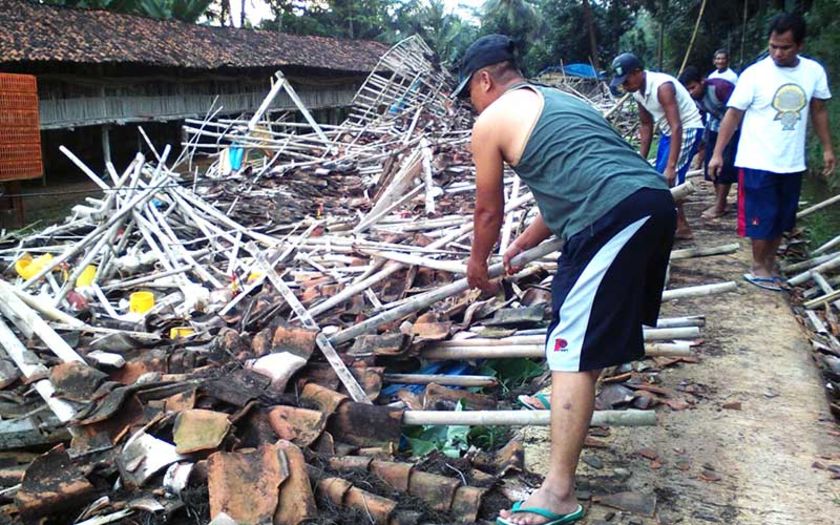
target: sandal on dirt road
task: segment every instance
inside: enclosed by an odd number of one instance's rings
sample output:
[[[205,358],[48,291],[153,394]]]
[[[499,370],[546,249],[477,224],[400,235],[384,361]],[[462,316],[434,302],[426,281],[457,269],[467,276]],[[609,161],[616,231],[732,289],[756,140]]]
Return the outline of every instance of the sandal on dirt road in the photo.
[[[751,273],[747,273],[742,276],[746,281],[760,288],[771,291],[781,291],[784,289],[779,284],[778,278],[774,277],[764,277],[756,276]]]
[[[522,507],[524,501],[518,501],[512,505],[511,511],[513,514],[522,513],[522,514],[529,513],[541,516],[549,520],[539,525],[559,525],[572,523],[583,518],[585,513],[583,508],[580,504],[574,512],[567,514],[557,514],[542,508],[536,507]],[[513,523],[499,516],[496,520],[496,525],[513,525]]]
[[[533,395],[518,395],[517,400],[526,410],[550,410],[551,406],[549,396],[542,393],[538,393]]]

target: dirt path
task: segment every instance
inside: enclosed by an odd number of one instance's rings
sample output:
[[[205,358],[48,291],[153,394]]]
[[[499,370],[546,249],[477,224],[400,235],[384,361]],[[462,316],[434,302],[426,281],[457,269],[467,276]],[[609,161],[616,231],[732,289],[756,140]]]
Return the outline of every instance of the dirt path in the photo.
[[[740,288],[735,293],[665,304],[662,316],[705,314],[707,323],[703,333],[706,343],[699,347],[700,363],[666,368],[660,375],[661,386],[682,392],[695,392],[685,397],[697,403],[689,409],[676,411],[666,407],[658,408],[659,426],[640,428],[613,428],[607,438],[608,448],[585,448],[578,491],[582,498],[628,491],[657,499],[655,516],[624,512],[593,502],[585,524],[725,523],[730,524],[840,524],[840,481],[832,481],[829,471],[813,466],[816,462],[826,466],[840,464],[840,434],[831,416],[817,369],[813,363],[807,338],[782,294],[762,291],[743,282],[741,276],[749,266],[748,244],[742,241],[742,249],[737,254],[679,261],[672,266],[671,287],[734,280]],[[695,227],[696,245],[711,246],[736,240],[734,212],[718,222],[701,222],[699,213],[708,206],[710,189],[704,184],[686,210]],[[545,429],[526,430],[526,464],[536,472],[545,473],[548,449]],[[741,407],[722,408],[738,401]]]

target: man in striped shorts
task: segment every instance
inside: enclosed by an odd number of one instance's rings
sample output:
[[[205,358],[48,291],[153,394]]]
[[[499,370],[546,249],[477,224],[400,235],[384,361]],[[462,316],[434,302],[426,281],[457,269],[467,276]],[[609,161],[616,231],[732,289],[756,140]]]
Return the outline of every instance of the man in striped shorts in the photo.
[[[667,74],[645,70],[640,60],[632,53],[624,53],[615,58],[612,64],[614,77],[611,83],[612,89],[620,86],[624,91],[632,93],[638,105],[640,120],[640,154],[647,159],[652,142],[654,123],[661,133],[656,160],[656,170],[663,174],[670,187],[683,183],[692,159],[698,151],[704,126],[699,112],[689,93],[677,79]],[[692,235],[681,205],[677,204],[678,213],[676,239],[691,239]]]

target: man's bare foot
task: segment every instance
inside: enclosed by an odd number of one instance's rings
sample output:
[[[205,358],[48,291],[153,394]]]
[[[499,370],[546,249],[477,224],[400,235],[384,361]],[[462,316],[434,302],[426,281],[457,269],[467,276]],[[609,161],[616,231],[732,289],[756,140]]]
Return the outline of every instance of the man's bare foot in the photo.
[[[683,229],[677,229],[675,233],[675,239],[680,240],[690,240],[694,238],[691,230],[687,228]]]
[[[573,492],[565,497],[553,494],[542,487],[531,494],[527,500],[520,506],[523,508],[534,507],[546,510],[561,515],[572,513],[578,510],[578,504]],[[508,510],[502,510],[499,516],[510,523],[518,525],[541,525],[550,521],[549,519],[539,515],[531,513],[520,512],[514,513]]]
[[[711,219],[716,219],[726,215],[727,211],[725,208],[721,209],[717,207],[713,207],[704,211],[701,215],[701,217],[708,220]]]

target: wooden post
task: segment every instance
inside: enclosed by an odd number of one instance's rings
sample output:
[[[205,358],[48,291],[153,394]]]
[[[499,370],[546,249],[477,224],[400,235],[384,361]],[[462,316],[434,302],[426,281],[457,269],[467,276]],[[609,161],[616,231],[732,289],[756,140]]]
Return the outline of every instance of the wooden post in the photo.
[[[103,124],[101,127],[101,137],[103,154],[103,158],[106,165],[112,162],[110,142],[109,132],[110,124]]]

